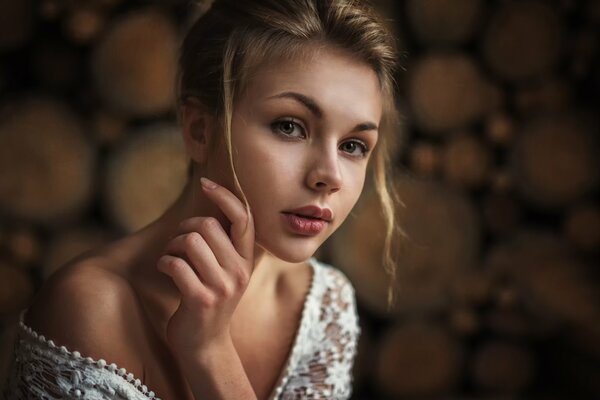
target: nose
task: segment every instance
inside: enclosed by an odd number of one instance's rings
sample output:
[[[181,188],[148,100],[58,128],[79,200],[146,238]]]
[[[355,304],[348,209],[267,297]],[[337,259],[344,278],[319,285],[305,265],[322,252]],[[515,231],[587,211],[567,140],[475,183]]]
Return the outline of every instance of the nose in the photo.
[[[334,147],[334,149],[320,152],[316,155],[310,166],[307,176],[307,184],[311,189],[322,192],[330,193],[334,193],[340,190],[342,186],[342,175],[338,159],[337,148]]]

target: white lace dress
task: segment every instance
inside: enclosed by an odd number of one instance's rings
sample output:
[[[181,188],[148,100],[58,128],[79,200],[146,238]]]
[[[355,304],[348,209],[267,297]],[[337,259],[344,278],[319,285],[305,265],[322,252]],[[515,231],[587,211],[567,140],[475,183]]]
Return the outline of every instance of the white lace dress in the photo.
[[[348,399],[352,391],[352,369],[360,330],[356,308],[354,288],[345,275],[336,268],[311,258],[309,263],[313,268],[312,282],[302,310],[300,325],[289,356],[269,399]],[[96,400],[119,399],[138,400],[159,399],[159,395],[126,370],[103,359],[96,360],[54,343],[51,339],[37,333],[23,323],[24,309],[20,316],[19,327],[13,360],[5,394],[6,400],[21,399],[75,399]]]

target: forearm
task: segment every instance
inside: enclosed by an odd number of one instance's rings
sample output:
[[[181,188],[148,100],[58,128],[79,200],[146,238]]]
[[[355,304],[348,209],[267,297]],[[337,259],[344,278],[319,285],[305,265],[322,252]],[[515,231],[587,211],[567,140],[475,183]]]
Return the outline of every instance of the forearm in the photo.
[[[241,399],[255,400],[256,396],[245,372],[240,358],[232,342],[227,342],[222,345],[215,347],[203,352],[199,355],[182,361],[182,367],[195,399],[200,400]]]

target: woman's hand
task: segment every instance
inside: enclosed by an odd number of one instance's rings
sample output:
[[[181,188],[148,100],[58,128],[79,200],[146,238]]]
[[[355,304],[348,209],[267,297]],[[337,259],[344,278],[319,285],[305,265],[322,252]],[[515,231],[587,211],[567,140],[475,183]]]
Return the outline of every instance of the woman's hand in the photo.
[[[189,358],[200,357],[205,350],[231,344],[230,327],[231,317],[248,285],[254,266],[254,228],[252,216],[247,213],[244,205],[235,195],[225,188],[202,178],[202,188],[207,197],[217,205],[231,222],[231,239],[216,218],[208,217],[192,217],[181,222],[177,236],[170,240],[163,255],[157,263],[158,270],[170,276],[181,293],[182,297],[180,305],[169,321],[167,329],[167,339],[169,344],[180,357]]]

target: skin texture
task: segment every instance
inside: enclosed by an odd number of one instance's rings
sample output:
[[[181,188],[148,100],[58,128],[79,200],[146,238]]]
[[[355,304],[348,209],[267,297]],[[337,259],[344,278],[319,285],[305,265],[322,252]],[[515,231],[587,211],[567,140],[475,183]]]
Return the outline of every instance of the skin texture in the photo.
[[[235,190],[223,146],[217,154],[210,154],[207,146],[218,125],[199,107],[192,106],[184,111],[184,136],[193,159],[203,167],[202,174],[224,186],[211,191],[192,190],[209,198],[220,210],[215,216],[230,233],[235,246],[216,247],[219,240],[226,240],[225,231],[206,227],[215,220],[199,220],[201,234],[179,236],[179,243],[171,255],[192,258],[204,285],[197,287],[198,296],[189,295],[192,311],[182,312],[180,306],[168,328],[183,350],[180,354],[208,354],[204,350],[218,343],[227,343],[229,328],[227,321],[245,291],[251,274],[269,274],[269,266],[278,259],[292,263],[299,263],[309,258],[346,218],[362,192],[369,158],[377,140],[377,127],[381,118],[381,96],[377,76],[368,66],[360,64],[338,52],[321,50],[316,56],[303,60],[291,60],[259,69],[236,104],[232,121],[232,143],[235,167],[242,187],[250,205],[253,219],[246,230],[242,202],[224,192]],[[282,217],[282,212],[311,204],[331,208],[333,219],[320,234],[304,237],[290,230]],[[191,340],[188,327],[197,325],[217,327],[210,336]],[[167,262],[163,270],[173,277],[178,275],[168,268],[179,265]],[[227,389],[213,382],[215,394]],[[213,196],[215,190],[223,192],[221,198]],[[191,322],[195,315],[201,315],[197,322]],[[255,242],[255,251],[250,250],[253,238]],[[191,222],[188,229],[191,233],[195,228]],[[188,271],[187,279],[194,279]],[[202,242],[201,236],[209,237]]]
[[[249,220],[242,202],[236,196],[226,157],[223,153],[209,154],[207,145],[217,125],[200,107],[190,106],[184,111],[184,134],[194,160],[204,167],[202,173],[223,186],[194,192],[201,193],[220,209],[215,218],[205,217],[185,220],[182,232],[172,240],[165,255],[159,261],[159,271],[171,276],[183,294],[183,300],[167,327],[169,342],[190,369],[205,371],[197,386],[198,395],[209,392],[211,397],[247,395],[249,386],[239,375],[229,381],[209,371],[221,369],[214,362],[218,357],[207,360],[204,356],[216,348],[231,349],[230,319],[253,274],[268,274],[275,260],[296,263],[304,261],[341,225],[355,204],[363,188],[369,158],[377,140],[377,129],[381,116],[380,92],[376,74],[369,67],[355,62],[339,53],[321,51],[318,55],[307,60],[292,60],[260,69],[252,79],[235,107],[232,123],[232,142],[234,161],[240,184],[249,202],[252,214]],[[289,229],[281,213],[310,204],[331,209],[334,218],[321,233],[311,236],[300,235]],[[201,282],[195,282],[191,269],[196,269]],[[230,233],[233,246],[227,244],[226,231]],[[220,230],[219,219],[225,228]]]
[[[256,222],[256,242],[259,247],[255,253],[257,269],[274,257],[293,263],[301,262],[313,255],[318,248],[343,222],[355,204],[363,188],[369,153],[366,158],[361,157],[361,149],[353,140],[361,140],[371,149],[376,145],[377,130],[353,131],[356,125],[367,122],[379,124],[381,116],[381,96],[376,74],[366,65],[360,64],[339,52],[323,49],[312,58],[305,60],[293,60],[260,69],[235,107],[232,125],[232,138],[235,164],[240,183],[246,195]],[[335,218],[322,233],[309,238],[290,233],[282,223],[281,212],[309,204],[314,204],[332,209]],[[200,157],[194,159],[205,165],[204,175],[233,191],[234,185],[230,175],[225,151],[205,161]],[[320,117],[316,116],[299,101],[289,97],[271,98],[285,92],[295,92],[313,98],[324,114]],[[286,122],[273,123],[293,118],[297,126],[292,127]]]
[[[249,224],[240,193],[236,191],[224,146],[211,151],[210,142],[222,135],[217,120],[194,100],[181,109],[182,135],[189,155],[197,165],[193,177],[174,204],[158,219],[141,230],[83,256],[64,267],[47,282],[29,308],[25,323],[60,344],[97,359],[109,360],[133,373],[165,399],[265,398],[270,392],[291,347],[309,280],[306,261],[347,217],[362,191],[370,155],[363,158],[359,140],[372,150],[377,142],[377,130],[354,129],[381,122],[382,102],[377,75],[366,65],[331,47],[318,47],[311,56],[271,63],[258,69],[234,107],[232,139],[236,171],[252,212]],[[332,209],[333,221],[316,236],[301,236],[288,230],[281,212],[311,204]],[[280,94],[293,91],[313,100],[322,112],[318,117],[300,101]],[[208,191],[201,186],[201,176],[218,183],[219,188]]]

